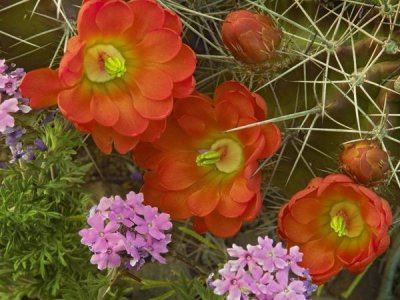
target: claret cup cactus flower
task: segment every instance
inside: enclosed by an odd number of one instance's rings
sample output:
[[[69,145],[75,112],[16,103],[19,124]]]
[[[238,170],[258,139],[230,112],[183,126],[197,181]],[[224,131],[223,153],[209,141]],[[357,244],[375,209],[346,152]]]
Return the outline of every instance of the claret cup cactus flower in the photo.
[[[307,188],[298,192],[280,210],[278,220],[278,234],[290,245],[298,245],[304,255],[301,265],[309,270],[313,281],[318,284],[326,282],[343,268],[345,268],[354,273],[362,272],[375,258],[385,252],[389,245],[390,241],[388,229],[392,221],[392,214],[389,204],[370,189],[353,183],[349,177],[339,174],[335,174],[322,178],[314,178],[309,184]]]
[[[258,214],[262,203],[260,190],[261,184],[261,173],[256,171],[259,165],[257,160],[268,157],[275,153],[280,146],[281,138],[279,129],[273,123],[234,132],[225,132],[229,129],[266,119],[266,104],[260,95],[251,92],[239,82],[229,81],[222,84],[216,89],[214,100],[199,93],[178,101],[171,116],[168,120],[166,131],[160,139],[153,143],[140,143],[133,152],[134,158],[139,166],[150,170],[144,177],[143,192],[148,203],[170,214],[172,219],[183,219],[194,217],[194,228],[199,232],[209,231],[218,236],[232,236],[239,230],[243,222],[253,220]]]
[[[164,9],[154,1],[146,0],[134,0],[127,2],[120,0],[85,0],[80,10],[77,23],[78,35],[69,40],[67,50],[62,59],[58,70],[52,70],[47,68],[31,71],[25,77],[21,85],[22,95],[31,98],[31,107],[42,108],[57,104],[64,115],[80,130],[91,133],[96,145],[105,153],[111,153],[113,144],[118,153],[127,153],[140,141],[152,141],[158,138],[165,128],[165,118],[171,113],[175,97],[186,97],[194,90],[194,80],[192,76],[196,63],[194,52],[182,42],[180,36],[182,28],[179,18],[172,12]]]
[[[239,10],[229,14],[224,21],[221,32],[223,41],[225,45],[236,59],[247,64],[253,64],[262,63],[276,56],[275,49],[278,48],[281,42],[282,34],[280,30],[269,16],[262,15],[252,11],[244,10]]]

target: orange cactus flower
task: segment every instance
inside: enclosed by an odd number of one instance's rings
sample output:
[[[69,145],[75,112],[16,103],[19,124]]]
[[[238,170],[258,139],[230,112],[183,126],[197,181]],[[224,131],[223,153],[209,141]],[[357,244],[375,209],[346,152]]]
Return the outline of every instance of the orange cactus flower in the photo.
[[[194,88],[194,80],[192,75],[195,69],[196,61],[194,52],[186,45],[182,43],[180,36],[182,28],[179,18],[172,12],[164,9],[153,0],[132,0],[128,2],[121,0],[84,0],[79,13],[77,23],[78,35],[71,38],[68,42],[67,50],[57,70],[45,68],[32,71],[27,74],[21,84],[21,94],[31,99],[30,105],[34,108],[42,108],[57,104],[64,115],[80,130],[91,133],[96,145],[105,153],[111,153],[113,144],[118,153],[127,153],[140,141],[152,141],[158,138],[165,129],[166,118],[172,111],[174,97],[185,97],[191,94]]]
[[[380,146],[379,142],[370,140],[363,140],[361,141],[345,144],[344,148],[340,156],[340,160],[343,171],[360,183],[370,185],[374,185],[384,179],[389,167],[388,155]]]
[[[263,15],[252,11],[244,10],[231,12],[224,20],[221,32],[223,42],[235,58],[244,63],[251,64],[262,63],[276,56],[276,48],[278,48],[281,42],[282,36],[281,30],[277,27],[269,16]]]
[[[169,213],[173,219],[185,219],[194,216],[194,228],[199,232],[209,231],[217,236],[224,237],[234,235],[240,228],[243,222],[252,220],[258,215],[262,201],[260,192],[261,176],[260,172],[255,172],[259,165],[257,160],[269,157],[279,148],[281,141],[280,132],[276,125],[272,124],[231,132],[224,131],[236,127],[266,119],[266,104],[260,95],[251,92],[238,82],[231,81],[221,84],[216,90],[214,100],[202,94],[198,93],[176,102],[172,115],[168,118],[166,131],[161,138],[154,143],[140,143],[133,151],[134,158],[139,166],[150,170],[144,177],[144,184],[142,191],[152,204]]]
[[[287,241],[289,246],[298,245],[303,255],[302,267],[309,268],[314,283],[321,284],[326,282],[343,268],[347,268],[350,272],[357,273],[362,272],[374,259],[388,248],[390,241],[388,229],[392,221],[392,214],[389,204],[370,189],[353,183],[349,177],[339,174],[335,174],[322,178],[313,178],[307,188],[295,194],[280,210],[278,220],[278,232],[281,238]]]

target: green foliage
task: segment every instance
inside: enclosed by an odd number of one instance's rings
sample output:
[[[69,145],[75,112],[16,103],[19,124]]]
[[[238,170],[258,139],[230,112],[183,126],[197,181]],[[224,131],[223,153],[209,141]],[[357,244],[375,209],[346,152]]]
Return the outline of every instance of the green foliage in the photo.
[[[19,164],[12,164],[6,169],[0,171],[0,292],[0,299],[20,299],[25,296],[43,299],[54,299],[61,296],[71,283],[75,284],[87,279],[87,275],[97,271],[89,262],[89,253],[88,248],[80,244],[79,230],[85,226],[85,216],[90,200],[89,195],[81,191],[81,185],[90,165],[76,159],[76,150],[81,143],[80,135],[74,130],[67,127],[65,122],[56,120],[41,129],[42,137],[49,150],[45,152],[36,152],[37,159],[31,162],[24,161]]]

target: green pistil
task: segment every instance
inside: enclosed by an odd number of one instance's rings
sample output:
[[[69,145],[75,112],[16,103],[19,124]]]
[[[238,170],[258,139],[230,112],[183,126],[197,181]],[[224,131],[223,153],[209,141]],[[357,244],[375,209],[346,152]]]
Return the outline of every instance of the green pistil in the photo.
[[[221,157],[221,153],[216,151],[211,150],[209,151],[208,151],[198,155],[196,158],[196,164],[199,166],[208,166],[216,164],[220,159]]]
[[[339,237],[345,236],[346,234],[346,224],[345,220],[343,216],[333,216],[330,223],[331,228],[337,233]]]
[[[127,70],[124,61],[116,57],[110,57],[105,60],[105,69],[107,73],[111,76],[119,78],[123,76]]]

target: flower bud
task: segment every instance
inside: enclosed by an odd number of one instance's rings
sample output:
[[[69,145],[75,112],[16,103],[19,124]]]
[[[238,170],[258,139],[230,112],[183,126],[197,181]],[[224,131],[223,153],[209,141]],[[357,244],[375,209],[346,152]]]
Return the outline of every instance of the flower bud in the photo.
[[[377,183],[384,178],[389,168],[388,159],[388,154],[383,150],[378,142],[369,140],[363,140],[357,142],[346,144],[340,156],[340,161],[344,172],[351,176],[360,183],[372,185]]]
[[[236,59],[244,63],[251,64],[255,64],[264,62],[272,58],[276,55],[275,50],[281,44],[282,33],[269,16],[262,15],[255,12],[244,10],[239,10],[229,14],[224,21],[222,28],[222,38],[225,45]]]

